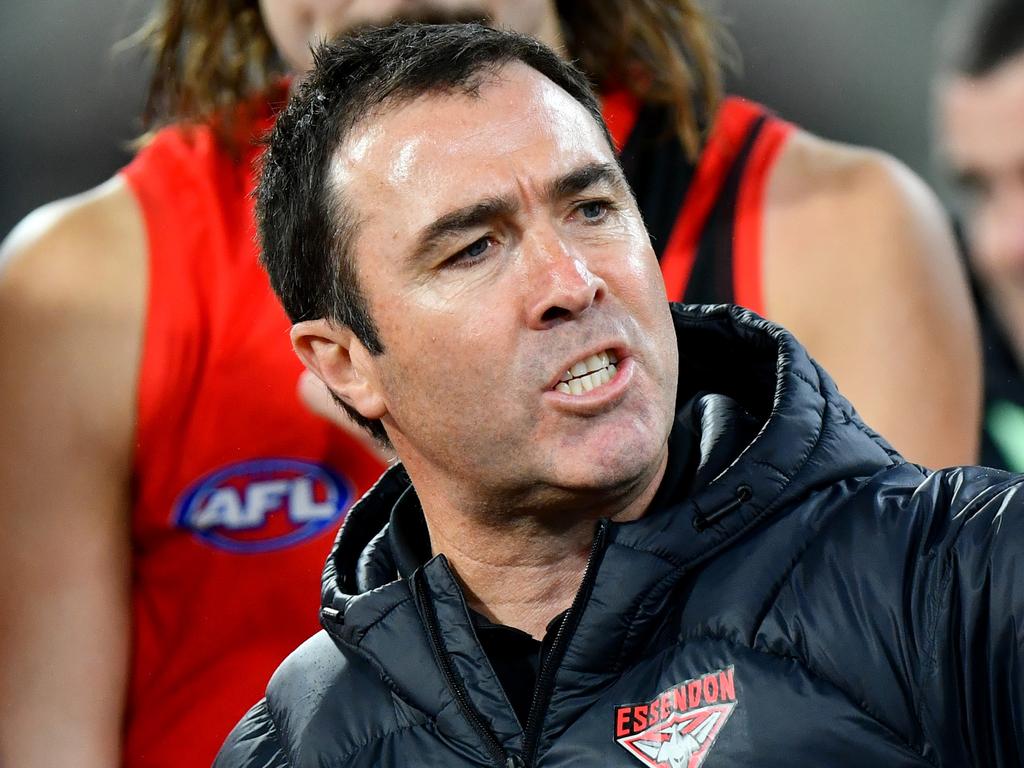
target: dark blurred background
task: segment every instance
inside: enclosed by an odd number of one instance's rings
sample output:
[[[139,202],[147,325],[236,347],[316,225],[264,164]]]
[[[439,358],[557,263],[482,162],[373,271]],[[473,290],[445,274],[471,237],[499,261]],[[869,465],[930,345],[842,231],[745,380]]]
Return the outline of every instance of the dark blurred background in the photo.
[[[884,149],[903,160],[932,183],[937,182],[930,163],[928,94],[936,28],[949,0],[717,0],[710,4],[725,21],[742,55],[740,70],[730,76],[730,91],[764,102],[788,119],[825,137]],[[44,202],[81,191],[104,180],[129,159],[128,142],[136,133],[147,69],[138,48],[115,54],[111,49],[140,27],[153,4],[152,0],[93,0],[73,4],[62,0],[3,0],[0,4],[0,63],[7,74],[0,83],[0,239],[28,212]]]

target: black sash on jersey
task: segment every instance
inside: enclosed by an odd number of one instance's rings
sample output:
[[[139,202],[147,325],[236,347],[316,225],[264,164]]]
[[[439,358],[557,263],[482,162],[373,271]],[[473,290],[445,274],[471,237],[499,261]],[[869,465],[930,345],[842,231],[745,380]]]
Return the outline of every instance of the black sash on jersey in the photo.
[[[660,260],[679,217],[680,212],[696,168],[686,157],[684,149],[673,132],[666,108],[646,105],[640,112],[621,154],[624,173],[633,190],[657,255]],[[763,114],[753,122],[731,166],[713,207],[702,227],[696,255],[683,296],[686,303],[734,303],[733,249],[735,221],[739,190],[752,150],[768,117]]]
[[[687,159],[685,151],[673,131],[668,112],[663,106],[647,105],[640,109],[634,126],[620,154],[620,160],[626,178],[632,189],[650,236],[652,246],[660,261],[695,172],[695,166]]]

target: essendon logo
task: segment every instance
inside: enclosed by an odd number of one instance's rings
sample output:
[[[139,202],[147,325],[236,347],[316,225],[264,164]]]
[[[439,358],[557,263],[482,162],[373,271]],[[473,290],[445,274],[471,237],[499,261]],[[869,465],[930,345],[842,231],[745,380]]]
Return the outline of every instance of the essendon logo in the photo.
[[[615,711],[615,740],[642,763],[653,768],[698,768],[703,762],[718,734],[736,705],[733,666],[715,671],[677,685],[661,693],[648,703],[618,706]]]

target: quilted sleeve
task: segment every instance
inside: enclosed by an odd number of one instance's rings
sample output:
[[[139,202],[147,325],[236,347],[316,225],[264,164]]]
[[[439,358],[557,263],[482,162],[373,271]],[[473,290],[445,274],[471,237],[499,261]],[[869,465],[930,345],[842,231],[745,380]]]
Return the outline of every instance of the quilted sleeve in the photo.
[[[220,750],[213,764],[214,768],[287,768],[290,764],[278,730],[270,714],[265,697],[250,709],[229,735]]]
[[[958,764],[1003,768],[1024,766],[1024,477],[1013,477],[977,496],[969,504],[952,506],[948,534],[936,549],[934,567],[922,569],[930,582],[924,591],[930,598],[920,682],[922,698],[919,716],[929,740],[943,756],[958,755]]]

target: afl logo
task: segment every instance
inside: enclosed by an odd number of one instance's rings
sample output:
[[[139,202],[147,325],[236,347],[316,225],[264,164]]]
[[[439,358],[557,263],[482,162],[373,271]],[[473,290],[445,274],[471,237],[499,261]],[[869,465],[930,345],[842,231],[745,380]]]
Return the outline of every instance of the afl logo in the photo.
[[[225,467],[202,478],[182,494],[173,511],[173,525],[190,531],[205,542],[218,548],[241,553],[265,552],[289,546],[313,537],[340,520],[353,496],[353,486],[326,467],[310,462],[291,459],[266,459],[242,462]]]

